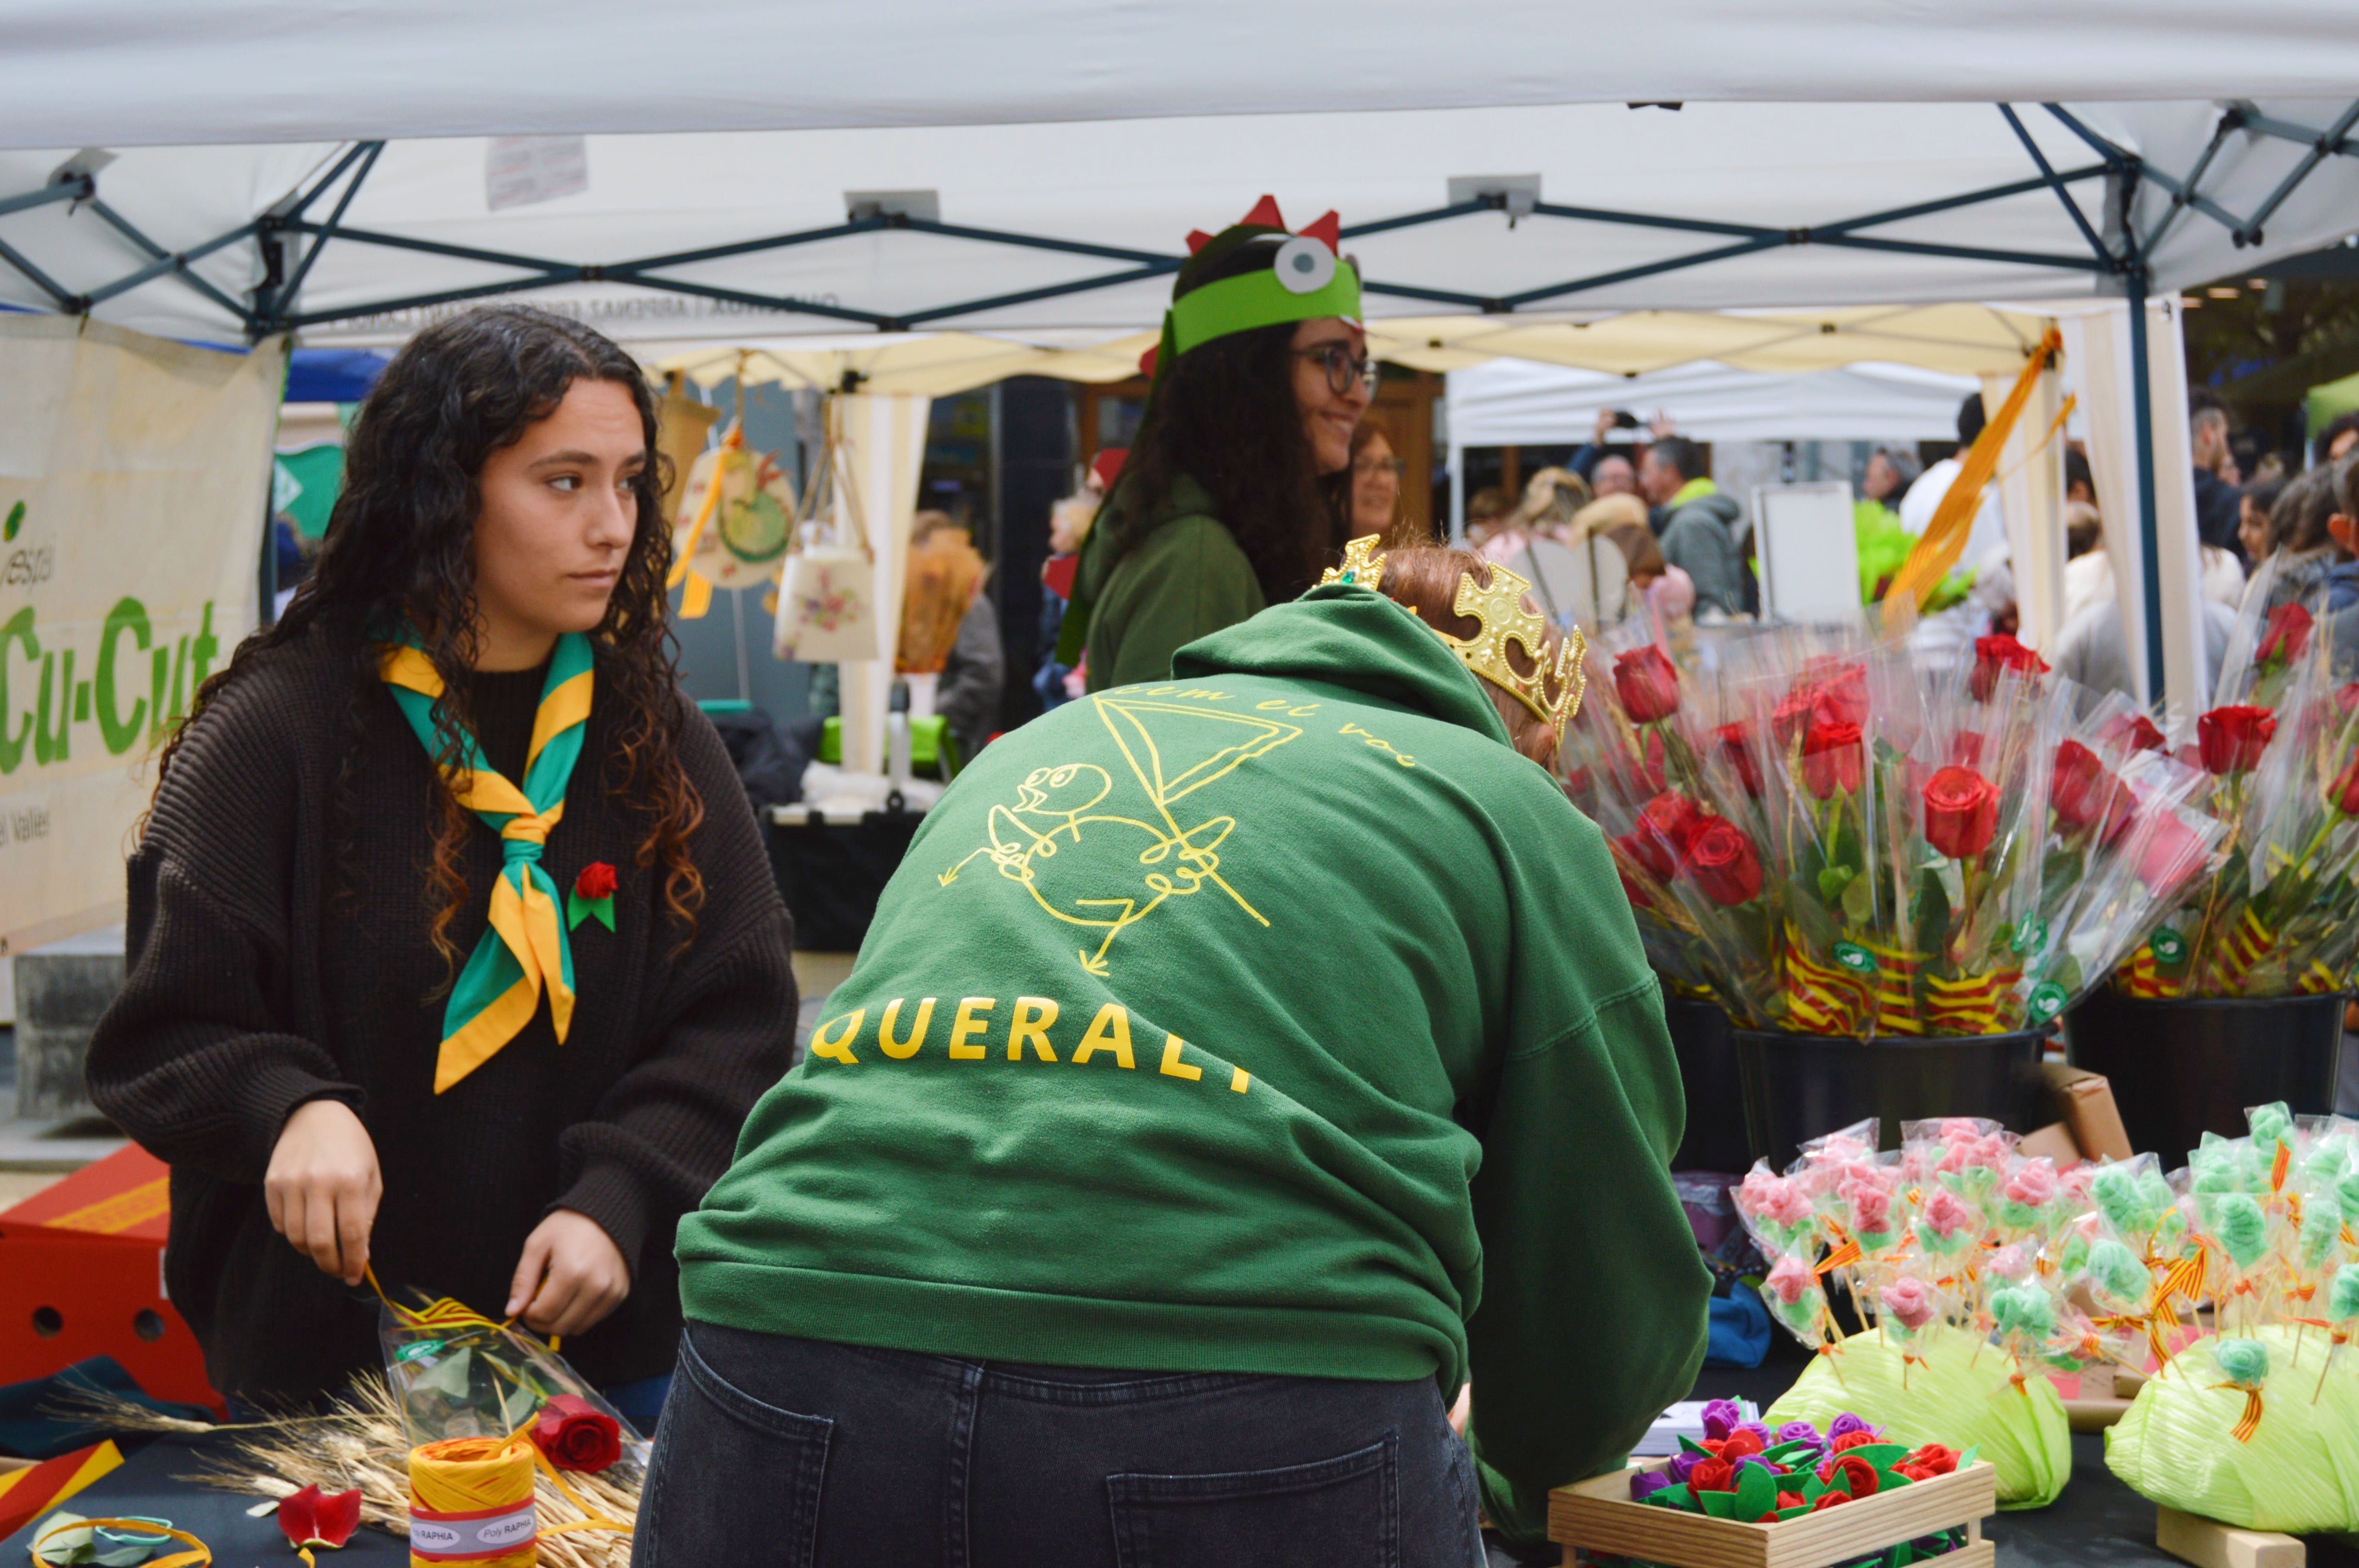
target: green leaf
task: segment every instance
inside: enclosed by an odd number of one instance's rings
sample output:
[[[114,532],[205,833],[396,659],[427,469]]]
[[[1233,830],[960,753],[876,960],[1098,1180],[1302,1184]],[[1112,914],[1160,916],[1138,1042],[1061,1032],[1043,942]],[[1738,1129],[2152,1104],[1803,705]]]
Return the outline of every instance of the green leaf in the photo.
[[[1723,1491],[1706,1491],[1697,1495],[1703,1510],[1710,1517],[1734,1519],[1738,1513],[1736,1498],[1733,1493]]]
[[[410,1390],[439,1393],[454,1401],[464,1401],[468,1394],[469,1373],[473,1351],[462,1348],[410,1380]]]
[[[1956,1468],[1961,1471],[1969,1467],[1976,1462],[1979,1454],[1979,1444],[1971,1446],[1961,1454],[1956,1463]]]
[[[1811,1507],[1806,1503],[1778,1510],[1776,1517],[1778,1521],[1782,1522],[1805,1516],[1812,1512]]]
[[[1762,1466],[1755,1465],[1740,1465],[1737,1470],[1737,1484],[1735,1489],[1735,1518],[1743,1521],[1754,1521],[1774,1510],[1777,1487],[1774,1477]]]
[[[1682,1452],[1712,1456],[1712,1452],[1701,1444],[1683,1435],[1679,1438]]]
[[[1783,1463],[1787,1457],[1799,1452],[1816,1449],[1821,1445],[1812,1440],[1797,1440],[1775,1444],[1764,1450],[1762,1457],[1775,1463]]]
[[[1693,1512],[1698,1511],[1695,1496],[1687,1484],[1676,1484],[1651,1494],[1645,1501],[1650,1504],[1666,1507],[1683,1511]]]
[[[1843,898],[1846,890],[1859,875],[1858,871],[1849,866],[1830,865],[1817,874],[1816,883],[1821,901],[1833,905]]]
[[[1911,1450],[1905,1444],[1890,1443],[1858,1444],[1843,1452],[1843,1456],[1858,1455],[1868,1460],[1871,1465],[1880,1470],[1904,1460]]]
[[[50,1514],[35,1527],[30,1537],[36,1560],[40,1563],[61,1565],[89,1561],[92,1550],[93,1531],[89,1528],[73,1529],[69,1527],[84,1525],[85,1516],[61,1510]],[[59,1532],[53,1536],[48,1535],[52,1530]]]
[[[1864,926],[1874,924],[1876,881],[1864,876],[1853,881],[1843,891],[1840,903],[1844,916],[1854,926]]]

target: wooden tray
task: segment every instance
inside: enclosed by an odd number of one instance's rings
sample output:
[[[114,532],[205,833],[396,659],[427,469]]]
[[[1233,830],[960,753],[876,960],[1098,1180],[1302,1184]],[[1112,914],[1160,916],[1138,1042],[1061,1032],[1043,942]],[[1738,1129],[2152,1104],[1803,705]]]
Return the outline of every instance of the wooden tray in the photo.
[[[1575,1548],[1649,1561],[1677,1568],[1824,1568],[1908,1541],[1962,1526],[1967,1531],[1964,1547],[1932,1561],[1942,1568],[1992,1568],[1995,1547],[1981,1536],[1981,1521],[1996,1509],[1995,1466],[1986,1460],[1968,1468],[1815,1514],[1771,1524],[1745,1523],[1632,1502],[1628,1489],[1633,1469],[1594,1478],[1551,1492],[1549,1536],[1564,1546],[1567,1568],[1580,1561]]]

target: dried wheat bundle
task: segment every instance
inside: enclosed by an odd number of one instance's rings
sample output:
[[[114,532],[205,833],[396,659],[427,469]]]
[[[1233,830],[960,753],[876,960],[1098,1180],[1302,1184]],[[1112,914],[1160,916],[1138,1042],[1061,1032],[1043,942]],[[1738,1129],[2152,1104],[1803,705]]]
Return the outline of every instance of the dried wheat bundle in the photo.
[[[940,674],[955,643],[961,624],[983,580],[987,567],[962,528],[938,526],[912,547],[908,558],[906,588],[897,663],[901,674]]]

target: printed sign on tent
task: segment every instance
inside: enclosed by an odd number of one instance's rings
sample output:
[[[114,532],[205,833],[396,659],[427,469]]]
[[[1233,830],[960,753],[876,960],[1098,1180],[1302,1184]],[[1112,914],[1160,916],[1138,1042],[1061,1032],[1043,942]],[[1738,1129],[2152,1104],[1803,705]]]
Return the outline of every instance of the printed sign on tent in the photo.
[[[256,560],[271,476],[270,436],[286,367],[283,340],[243,354],[188,347],[75,318],[0,316],[0,955],[122,918],[125,855],[154,781],[153,756],[204,676],[219,668],[255,619]]]

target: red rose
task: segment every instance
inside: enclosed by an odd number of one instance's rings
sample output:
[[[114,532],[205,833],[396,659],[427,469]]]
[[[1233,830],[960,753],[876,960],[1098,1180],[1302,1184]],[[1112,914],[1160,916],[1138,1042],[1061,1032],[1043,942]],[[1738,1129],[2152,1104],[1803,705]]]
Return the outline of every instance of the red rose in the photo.
[[[2255,656],[2256,664],[2268,668],[2279,668],[2300,656],[2306,646],[2313,627],[2313,617],[2299,603],[2287,602],[2269,611],[2264,633]]]
[[[1740,1428],[1732,1432],[1723,1442],[1718,1451],[1720,1455],[1734,1464],[1738,1458],[1750,1454],[1759,1454],[1765,1447],[1759,1433],[1747,1429]]]
[[[2198,720],[2199,754],[2203,769],[2216,775],[2231,775],[2248,772],[2257,766],[2276,729],[2276,716],[2269,708],[2242,705],[2228,705],[2206,712]]]
[[[2110,844],[2128,827],[2135,803],[2125,787],[2105,766],[2098,755],[2078,741],[2066,740],[2058,746],[2049,796],[2060,827],[2070,833],[2103,824],[2102,841]]]
[[[1633,879],[1617,857],[1616,871],[1624,891],[1634,910],[1651,908],[1654,901],[1651,892]],[[1631,846],[1626,840],[1616,839],[1615,844],[1626,855],[1636,858]]]
[[[1690,1473],[1688,1484],[1692,1493],[1710,1491],[1733,1491],[1734,1487],[1734,1471],[1732,1462],[1715,1456],[1699,1462]]]
[[[2328,792],[2328,799],[2345,815],[2359,816],[2359,753],[2354,753],[2330,786]]]
[[[1978,731],[1962,730],[1952,736],[1948,761],[1952,764],[1979,769],[1985,745],[1985,736]]]
[[[1781,744],[1788,743],[1809,726],[1817,704],[1818,689],[1814,685],[1797,685],[1777,706],[1772,716],[1773,732]]]
[[[1687,852],[1689,843],[1705,820],[1696,805],[1675,792],[1666,791],[1652,797],[1641,810],[1637,826],[1630,836],[1635,859],[1665,881],[1675,875]]]
[[[1779,1491],[1777,1495],[1775,1506],[1779,1511],[1802,1506],[1804,1500],[1799,1494],[1790,1491]]]
[[[1957,1452],[1937,1443],[1927,1443],[1907,1456],[1907,1463],[1925,1472],[1928,1476],[1950,1474],[1955,1470],[1960,1456]]]
[[[612,864],[595,860],[584,867],[579,874],[573,892],[583,900],[594,901],[613,896],[618,885],[616,871]]]
[[[1828,1509],[1846,1504],[1852,1499],[1847,1494],[1839,1490],[1829,1490],[1823,1493],[1810,1504],[1812,1512],[1822,1511]]]
[[[1874,1495],[1878,1488],[1879,1479],[1875,1465],[1869,1459],[1854,1454],[1846,1454],[1837,1459],[1836,1465],[1843,1485],[1852,1498],[1857,1499]]]
[[[1630,720],[1642,725],[1660,719],[1678,710],[1680,700],[1678,671],[1658,645],[1651,643],[1616,655],[1613,674],[1616,693]]]
[[[2147,836],[2140,849],[2136,871],[2138,878],[2158,898],[2168,898],[2203,866],[2208,855],[2201,838],[2172,811],[2158,808],[2149,815]]]
[[[1764,873],[1754,843],[1744,830],[1723,818],[1712,818],[1691,838],[1688,846],[1687,870],[1705,895],[1724,907],[1742,904],[1759,895]]]
[[[1862,1428],[1843,1434],[1833,1440],[1830,1449],[1831,1453],[1836,1454],[1881,1441],[1874,1432]]]
[[[1816,692],[1817,718],[1836,723],[1863,724],[1867,715],[1869,705],[1865,665],[1854,665],[1838,671],[1822,681]]]
[[[2145,714],[2118,714],[2104,724],[2099,731],[2099,739],[2127,752],[2167,751],[2167,741],[2161,731]]]
[[[1988,702],[2003,673],[2012,671],[2028,677],[2048,672],[2049,666],[2035,652],[2024,646],[2013,636],[2002,634],[1978,638],[1975,642],[1975,665],[1970,679],[1970,688],[1976,702]]]
[[[1989,846],[1995,834],[1999,794],[1995,784],[1971,767],[1949,766],[1938,770],[1923,787],[1925,838],[1939,852],[1962,860],[1978,854]]]
[[[1729,758],[1738,775],[1741,785],[1748,795],[1758,798],[1763,792],[1764,783],[1761,770],[1751,743],[1750,726],[1740,721],[1720,726],[1714,732],[1723,754]]]
[[[358,1527],[363,1493],[357,1488],[333,1494],[324,1494],[317,1485],[310,1485],[280,1501],[276,1517],[289,1544],[299,1549],[311,1546],[341,1548],[347,1543]]]
[[[1863,782],[1864,760],[1861,728],[1855,723],[1814,720],[1803,739],[1802,762],[1805,786],[1815,798],[1824,800],[1839,790],[1856,793]]]
[[[616,1419],[596,1409],[576,1395],[560,1394],[552,1397],[541,1409],[527,1435],[556,1469],[582,1472],[603,1471],[621,1457],[620,1428]]]

